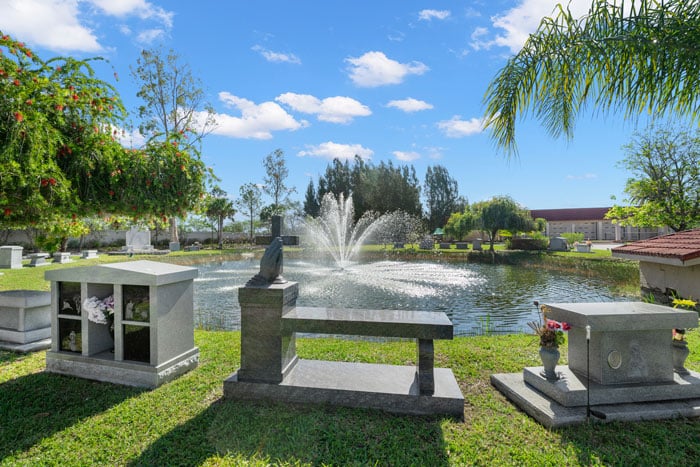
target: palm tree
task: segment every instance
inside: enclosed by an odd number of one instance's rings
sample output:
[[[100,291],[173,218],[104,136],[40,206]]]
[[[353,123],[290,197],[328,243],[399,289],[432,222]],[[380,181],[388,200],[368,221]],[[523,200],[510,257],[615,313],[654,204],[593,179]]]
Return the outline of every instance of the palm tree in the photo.
[[[520,52],[511,58],[488,86],[484,99],[486,107],[485,126],[491,128],[494,141],[510,155],[518,154],[515,139],[515,118],[531,111],[543,124],[552,136],[572,137],[576,115],[589,104],[597,111],[622,111],[626,118],[640,113],[689,115],[696,119],[700,111],[696,90],[700,89],[700,12],[700,2],[684,0],[594,0],[587,16],[574,18],[568,7],[557,5],[552,17],[544,17],[535,33],[531,35]]]

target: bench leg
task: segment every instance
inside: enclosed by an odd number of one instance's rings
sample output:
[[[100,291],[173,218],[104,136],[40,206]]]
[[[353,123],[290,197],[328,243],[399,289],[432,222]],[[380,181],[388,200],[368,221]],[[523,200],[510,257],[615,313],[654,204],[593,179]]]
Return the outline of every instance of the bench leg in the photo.
[[[432,339],[417,339],[417,375],[419,386],[419,391],[421,395],[433,395],[434,391],[434,345]]]

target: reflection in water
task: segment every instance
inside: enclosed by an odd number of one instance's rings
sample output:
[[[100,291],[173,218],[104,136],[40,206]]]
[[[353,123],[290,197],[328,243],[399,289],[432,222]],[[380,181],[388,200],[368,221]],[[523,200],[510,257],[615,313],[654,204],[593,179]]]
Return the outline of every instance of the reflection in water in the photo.
[[[342,270],[299,260],[285,260],[284,278],[299,283],[299,297],[296,305],[377,309],[444,311],[455,325],[455,336],[487,332],[528,332],[526,322],[537,319],[533,301],[538,299],[542,303],[611,301],[626,300],[625,297],[615,295],[603,281],[563,273],[505,265],[453,264],[389,261],[353,264]],[[209,329],[239,330],[241,316],[236,292],[259,270],[257,260],[218,262],[199,266],[199,276],[195,281],[195,325]]]

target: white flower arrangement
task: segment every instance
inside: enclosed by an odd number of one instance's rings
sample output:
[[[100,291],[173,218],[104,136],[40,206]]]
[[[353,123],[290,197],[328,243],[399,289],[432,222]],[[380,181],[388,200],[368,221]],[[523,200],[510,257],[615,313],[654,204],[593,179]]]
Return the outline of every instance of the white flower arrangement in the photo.
[[[113,294],[103,299],[99,299],[95,296],[85,299],[82,305],[82,309],[87,312],[89,320],[95,323],[102,324],[108,324],[108,320],[110,316],[113,316],[114,312],[114,299]]]

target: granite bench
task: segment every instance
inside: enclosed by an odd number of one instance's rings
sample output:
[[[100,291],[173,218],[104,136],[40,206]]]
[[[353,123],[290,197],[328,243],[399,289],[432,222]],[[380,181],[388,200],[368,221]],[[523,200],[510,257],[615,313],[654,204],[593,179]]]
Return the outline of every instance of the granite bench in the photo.
[[[41,253],[33,253],[26,255],[30,260],[28,266],[33,267],[48,265],[49,263],[46,262],[46,259],[50,256],[48,253],[44,253],[40,252]]]
[[[448,368],[434,368],[433,339],[453,339],[453,325],[444,313],[436,312],[392,310],[373,310],[297,307],[298,284],[293,281],[261,285],[248,284],[237,291],[241,309],[241,366],[224,381],[224,397],[242,400],[261,400],[291,403],[307,403],[378,409],[396,413],[422,415],[446,415],[464,420],[464,398],[452,371]],[[361,336],[411,338],[417,340],[417,365],[402,365],[345,361],[331,361],[299,358],[296,351],[296,334],[357,335]]]
[[[295,307],[282,316],[282,329],[286,332],[293,332],[381,337],[415,338],[417,342],[417,373],[420,394],[431,395],[434,390],[434,339],[453,339],[453,325],[445,313],[438,312],[399,310],[340,309],[316,307]]]

